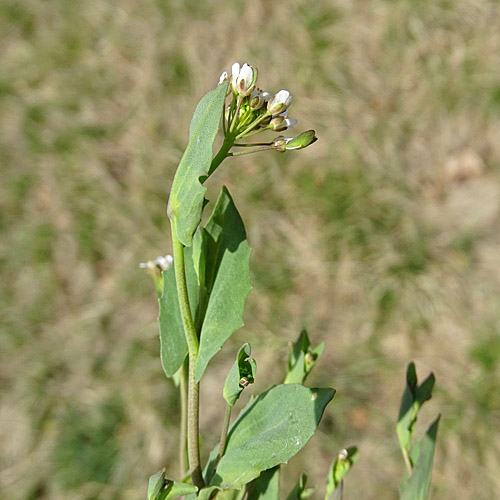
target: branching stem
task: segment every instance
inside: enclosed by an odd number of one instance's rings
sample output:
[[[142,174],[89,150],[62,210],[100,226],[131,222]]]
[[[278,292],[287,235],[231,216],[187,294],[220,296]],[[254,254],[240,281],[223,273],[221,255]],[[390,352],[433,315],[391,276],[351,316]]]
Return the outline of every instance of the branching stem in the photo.
[[[221,438],[220,438],[218,454],[216,463],[218,463],[224,454],[227,440],[227,437],[230,421],[232,407],[228,404],[226,404],[225,414],[224,415],[224,419],[221,432]]]

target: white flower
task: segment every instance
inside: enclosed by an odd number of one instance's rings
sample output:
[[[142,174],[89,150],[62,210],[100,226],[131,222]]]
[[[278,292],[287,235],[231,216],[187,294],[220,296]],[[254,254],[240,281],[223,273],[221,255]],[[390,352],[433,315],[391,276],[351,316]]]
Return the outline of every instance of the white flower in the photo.
[[[257,70],[253,68],[246,63],[240,68],[239,63],[235,62],[232,66],[231,85],[234,93],[238,94],[243,97],[251,94],[254,89],[257,78]]]
[[[229,81],[229,79],[227,71],[224,71],[221,75],[219,79],[219,85],[220,85]]]
[[[168,254],[163,257],[164,256],[159,256],[155,259],[154,263],[163,271],[167,270],[171,265],[173,262],[173,257]]]
[[[159,256],[153,261],[151,260],[147,262],[139,264],[139,268],[142,268],[152,270],[158,268],[162,271],[166,271],[171,265],[173,261],[173,257],[168,254],[164,256]]]
[[[272,119],[270,123],[270,127],[275,131],[283,131],[292,129],[296,125],[298,121],[297,119],[292,119],[286,118],[286,111],[285,113],[277,116]]]
[[[292,98],[291,94],[286,90],[280,90],[268,103],[267,108],[270,113],[274,116],[284,112],[291,104]]]

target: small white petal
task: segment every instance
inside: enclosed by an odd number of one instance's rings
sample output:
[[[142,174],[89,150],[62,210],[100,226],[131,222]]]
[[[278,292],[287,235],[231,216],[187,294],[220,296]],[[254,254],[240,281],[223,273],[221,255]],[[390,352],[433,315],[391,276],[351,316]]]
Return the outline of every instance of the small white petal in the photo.
[[[290,93],[286,90],[280,90],[275,96],[275,98],[276,102],[280,103],[284,103],[289,99],[290,95]]]
[[[253,70],[251,66],[246,63],[245,63],[241,69],[240,72],[240,76],[239,74],[240,79],[244,79],[247,84],[248,87],[251,82],[252,82],[253,76]]]
[[[240,69],[240,65],[238,62],[234,62],[236,63],[233,63],[232,68],[231,66],[232,75],[237,77],[239,75]]]
[[[269,92],[265,91],[264,91],[260,93],[260,95],[263,99],[266,102],[270,100],[272,96],[271,95]]]
[[[168,269],[172,263],[173,262],[173,258],[170,254],[165,256],[159,256],[155,259],[154,264],[161,268],[164,271]]]
[[[237,92],[237,79],[239,75],[240,71],[240,65],[237,61],[232,65],[231,72],[231,85],[234,91]]]
[[[291,118],[291,119],[286,118],[285,121],[286,126],[287,126],[286,130],[289,130],[293,128],[298,122],[298,120],[296,119]]]
[[[223,71],[219,79],[219,85],[220,85],[227,82],[228,80],[228,75],[227,71]]]

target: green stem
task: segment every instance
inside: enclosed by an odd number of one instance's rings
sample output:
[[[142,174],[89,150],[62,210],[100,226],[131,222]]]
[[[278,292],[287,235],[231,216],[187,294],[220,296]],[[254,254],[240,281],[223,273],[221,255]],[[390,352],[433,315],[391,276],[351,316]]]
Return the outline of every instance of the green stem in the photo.
[[[229,156],[229,151],[233,145],[235,139],[233,134],[228,134],[225,138],[223,143],[220,149],[216,155],[212,160],[207,178],[212,174],[227,156]],[[202,179],[203,183],[206,179]]]
[[[179,476],[181,481],[184,479],[186,470],[186,451],[187,429],[187,400],[188,396],[187,387],[187,375],[188,363],[184,362],[181,369],[179,388],[181,408],[180,423],[179,459]]]
[[[249,154],[258,153],[256,152],[271,150],[276,149],[276,148],[272,146],[268,146],[266,147],[259,147],[252,150],[248,150],[231,153],[227,154],[230,156],[241,156]]]
[[[271,142],[253,143],[236,143],[235,142],[234,147],[247,147],[266,146],[270,146],[273,144],[272,140]]]
[[[247,135],[247,133],[251,131],[254,127],[271,114],[267,112],[262,115],[254,120],[244,131],[239,133],[235,139],[239,139]]]
[[[180,310],[185,334],[188,347],[189,361],[188,387],[187,426],[188,457],[192,480],[194,485],[201,489],[205,485],[203,478],[200,459],[199,438],[199,385],[196,380],[195,373],[195,368],[198,355],[199,344],[191,313],[187,289],[184,259],[184,247],[177,236],[175,224],[175,220],[171,218],[171,226],[175,273]]]
[[[226,404],[224,419],[221,432],[221,438],[220,438],[218,454],[217,459],[217,464],[224,454],[226,446],[228,430],[229,428],[231,413],[232,407],[228,404]]]
[[[240,95],[237,98],[237,102],[236,109],[232,122],[229,129],[229,133],[232,134],[234,131],[237,122],[243,99]]]

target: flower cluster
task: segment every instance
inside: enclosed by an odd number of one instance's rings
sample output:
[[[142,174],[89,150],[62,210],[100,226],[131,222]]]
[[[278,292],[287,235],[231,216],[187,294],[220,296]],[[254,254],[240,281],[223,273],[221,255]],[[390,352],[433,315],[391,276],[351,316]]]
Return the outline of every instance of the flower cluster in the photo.
[[[241,66],[236,61],[232,66],[230,76],[225,70],[220,76],[219,85],[228,83],[228,94],[230,101],[225,110],[223,122],[223,128],[226,139],[237,147],[249,147],[254,149],[229,154],[238,155],[269,149],[281,152],[294,149],[303,149],[317,140],[314,131],[307,131],[294,138],[277,137],[272,142],[256,143],[237,143],[241,139],[250,137],[266,131],[282,132],[290,130],[296,125],[297,120],[293,118],[288,118],[288,109],[292,101],[292,96],[288,90],[281,90],[274,95],[256,87],[258,73],[257,69],[246,63]]]

